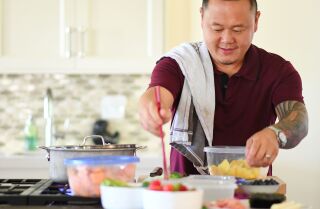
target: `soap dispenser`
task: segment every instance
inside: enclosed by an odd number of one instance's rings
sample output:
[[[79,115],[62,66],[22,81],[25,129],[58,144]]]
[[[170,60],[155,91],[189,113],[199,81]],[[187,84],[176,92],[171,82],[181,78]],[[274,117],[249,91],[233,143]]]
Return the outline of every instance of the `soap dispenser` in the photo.
[[[38,129],[31,113],[26,121],[26,122],[24,130],[25,148],[26,150],[31,151],[36,150],[38,141]]]

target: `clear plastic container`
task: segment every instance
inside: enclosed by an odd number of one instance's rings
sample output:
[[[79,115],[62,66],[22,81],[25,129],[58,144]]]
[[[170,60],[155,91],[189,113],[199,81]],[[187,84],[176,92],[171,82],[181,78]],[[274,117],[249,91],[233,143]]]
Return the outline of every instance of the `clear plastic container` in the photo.
[[[195,189],[200,189],[204,191],[203,201],[205,202],[209,202],[221,199],[233,198],[234,196],[235,189],[237,188],[236,180],[234,177],[230,176],[220,176],[200,175],[192,175],[183,179],[186,186],[197,188]]]
[[[205,147],[204,150],[206,153],[209,172],[212,175],[220,175],[233,176],[241,178],[249,179],[253,179],[261,177],[260,170],[259,168],[250,167],[247,163],[245,159],[245,147],[237,146],[214,146],[212,147]]]
[[[233,176],[219,176],[203,175],[188,175],[190,176],[184,178],[182,179],[191,180],[207,180],[224,181],[229,181],[235,183],[236,183],[236,178]]]
[[[135,156],[92,156],[90,157],[84,157],[64,159],[66,160],[64,162],[67,167],[68,181],[73,194],[76,195],[90,197],[100,197],[100,185],[103,180],[107,178],[114,179],[126,182],[133,182],[135,177],[136,165],[139,161],[139,158]]]

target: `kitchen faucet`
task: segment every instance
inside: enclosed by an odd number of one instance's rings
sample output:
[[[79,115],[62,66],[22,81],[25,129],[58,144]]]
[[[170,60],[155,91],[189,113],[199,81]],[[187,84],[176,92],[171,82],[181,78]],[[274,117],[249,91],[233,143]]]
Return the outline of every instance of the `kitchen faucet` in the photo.
[[[45,146],[50,146],[54,145],[55,137],[54,139],[53,128],[54,121],[53,112],[53,106],[52,102],[53,102],[52,90],[49,88],[47,88],[46,93],[44,99],[44,111],[45,129]]]

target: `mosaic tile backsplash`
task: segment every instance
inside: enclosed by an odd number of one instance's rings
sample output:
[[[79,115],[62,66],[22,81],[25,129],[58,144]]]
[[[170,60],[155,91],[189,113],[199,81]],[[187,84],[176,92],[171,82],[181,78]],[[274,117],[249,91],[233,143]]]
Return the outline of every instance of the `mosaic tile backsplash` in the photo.
[[[155,137],[141,128],[138,116],[138,102],[140,95],[144,92],[148,85],[150,75],[77,75],[55,74],[2,74],[0,77],[0,93],[1,97],[0,102],[0,154],[7,154],[23,152],[25,150],[24,131],[25,123],[29,114],[32,114],[39,131],[39,136],[38,145],[44,145],[44,120],[43,116],[44,102],[44,98],[47,88],[51,88],[53,96],[53,101],[54,123],[55,131],[59,136],[54,145],[77,145],[81,144],[83,137],[91,134],[94,122],[101,117],[101,102],[103,97],[107,95],[115,95],[120,94],[126,96],[127,100],[124,117],[120,119],[109,120],[108,131],[112,133],[119,130],[120,136],[119,144],[132,143],[140,145],[146,145],[148,148],[139,152],[143,154],[153,153],[154,154],[160,153],[158,141]]]

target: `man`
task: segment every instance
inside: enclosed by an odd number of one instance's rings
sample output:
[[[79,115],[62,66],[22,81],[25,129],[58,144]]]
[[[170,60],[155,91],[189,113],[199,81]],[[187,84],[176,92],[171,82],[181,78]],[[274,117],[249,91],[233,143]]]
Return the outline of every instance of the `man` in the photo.
[[[142,126],[151,133],[159,136],[161,125],[173,119],[171,130],[171,142],[172,146],[170,160],[171,171],[176,171],[188,174],[195,174],[202,173],[205,157],[203,150],[204,146],[226,145],[231,146],[246,146],[246,160],[250,166],[265,167],[271,165],[277,156],[279,148],[288,149],[295,147],[308,133],[308,118],[303,99],[301,78],[290,62],[277,55],[268,52],[251,44],[253,36],[257,30],[260,14],[255,0],[203,0],[201,10],[201,26],[203,31],[204,43],[184,44],[174,49],[159,60],[152,74],[151,83],[148,89],[142,96],[139,103],[139,113]],[[158,113],[154,95],[155,86],[160,86],[161,98],[161,108]],[[275,123],[277,116],[279,121]]]

